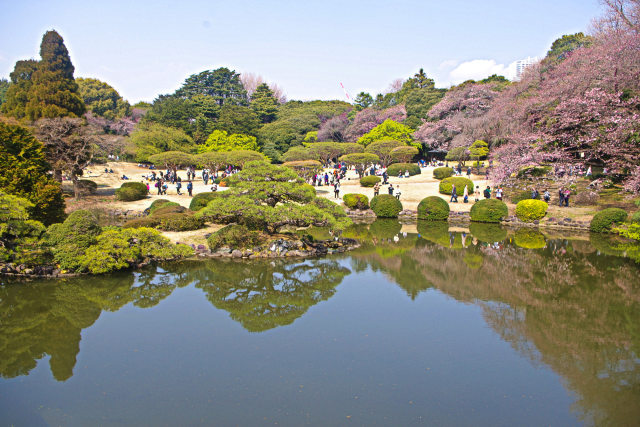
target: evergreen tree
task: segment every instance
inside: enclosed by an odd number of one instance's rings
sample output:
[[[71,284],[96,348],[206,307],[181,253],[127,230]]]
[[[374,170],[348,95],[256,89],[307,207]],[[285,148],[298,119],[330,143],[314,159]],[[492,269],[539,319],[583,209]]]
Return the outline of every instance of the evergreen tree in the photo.
[[[277,110],[278,102],[275,97],[273,92],[266,83],[261,83],[256,89],[251,96],[251,107],[256,113],[261,123],[269,123],[273,121],[277,118]]]
[[[129,103],[121,97],[119,93],[110,85],[97,79],[89,78],[79,78],[75,80],[78,85],[80,93],[87,108],[94,114],[105,118],[109,120],[114,120],[129,115],[130,109]]]
[[[30,119],[62,117],[81,117],[85,111],[85,106],[73,76],[74,69],[67,49],[61,36],[55,31],[48,31],[43,37],[40,52],[41,59],[31,77],[32,86],[29,91],[26,107],[26,116]]]
[[[0,78],[0,107],[6,100],[6,93],[10,85],[10,82],[6,79],[2,78],[1,80]]]
[[[182,87],[176,91],[175,95],[183,98],[190,99],[199,94],[213,97],[220,106],[228,104],[235,105],[248,105],[248,100],[246,91],[240,80],[240,75],[234,71],[222,67],[212,71],[204,71],[198,74],[192,75],[186,79]]]
[[[35,60],[22,60],[16,62],[13,72],[10,74],[11,84],[5,95],[6,99],[2,106],[0,111],[10,116],[20,119],[26,117],[26,106],[32,85],[32,75],[36,70],[39,62]]]

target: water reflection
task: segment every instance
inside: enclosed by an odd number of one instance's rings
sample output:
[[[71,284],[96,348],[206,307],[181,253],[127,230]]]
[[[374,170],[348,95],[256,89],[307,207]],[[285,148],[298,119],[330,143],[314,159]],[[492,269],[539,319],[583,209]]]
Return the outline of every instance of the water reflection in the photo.
[[[362,239],[362,247],[349,254],[305,261],[277,260],[252,261],[218,260],[181,262],[139,272],[94,278],[79,278],[56,282],[17,283],[0,287],[0,375],[5,378],[27,375],[45,355],[49,355],[51,372],[56,380],[65,381],[72,376],[78,353],[82,330],[93,325],[103,311],[116,311],[130,303],[141,308],[154,307],[179,287],[193,286],[201,291],[213,306],[229,313],[229,317],[251,332],[260,332],[291,324],[306,313],[310,307],[335,295],[337,286],[350,274],[357,275],[369,270],[383,273],[413,300],[429,289],[436,289],[460,302],[481,306],[486,323],[517,351],[533,363],[548,366],[563,377],[567,387],[577,395],[576,409],[587,423],[624,425],[640,418],[640,285],[638,279],[638,247],[622,240],[600,235],[563,236],[545,234],[533,228],[509,230],[493,224],[472,224],[467,227],[450,227],[445,223],[420,223],[412,228],[392,220],[378,220],[373,223],[355,225],[344,232],[344,236]]]

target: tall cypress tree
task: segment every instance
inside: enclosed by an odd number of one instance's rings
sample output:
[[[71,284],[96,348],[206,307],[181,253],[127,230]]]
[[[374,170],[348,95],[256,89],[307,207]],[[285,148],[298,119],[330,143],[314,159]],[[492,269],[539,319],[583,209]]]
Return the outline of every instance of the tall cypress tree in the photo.
[[[40,118],[69,117],[78,117],[85,113],[85,106],[73,76],[74,69],[67,49],[61,36],[55,31],[48,31],[43,37],[40,50],[41,60],[38,64],[37,69],[31,74],[31,84],[25,109],[26,117],[32,120],[36,120]]]

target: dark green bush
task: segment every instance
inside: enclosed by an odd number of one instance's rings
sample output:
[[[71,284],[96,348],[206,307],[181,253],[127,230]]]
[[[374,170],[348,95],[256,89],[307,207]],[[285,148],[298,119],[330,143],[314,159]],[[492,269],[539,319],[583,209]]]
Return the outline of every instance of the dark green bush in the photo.
[[[543,218],[546,214],[548,208],[548,204],[545,201],[529,199],[531,200],[523,200],[518,203],[515,211],[517,218],[524,222],[532,222],[539,219]]]
[[[44,183],[37,184],[35,192],[30,195],[29,199],[34,206],[28,209],[30,218],[41,222],[46,226],[56,223],[62,222],[66,218],[65,209],[65,203],[60,186],[56,183]]]
[[[611,231],[611,227],[615,224],[623,223],[627,218],[628,214],[625,210],[618,208],[608,208],[603,210],[596,213],[593,218],[590,224],[590,231],[599,233]]]
[[[124,201],[134,201],[143,199],[147,196],[148,192],[147,188],[145,184],[141,182],[127,182],[122,184],[120,188],[116,190],[115,194],[117,200]]]
[[[213,192],[202,192],[204,193],[199,193],[195,195],[192,199],[190,204],[189,209],[193,211],[197,211],[205,207],[209,201],[215,197],[219,193]]]
[[[631,223],[640,223],[640,211],[636,211],[638,212],[633,213],[630,220]]]
[[[154,200],[148,209],[149,210],[149,214],[153,214],[157,209],[171,203],[173,203],[177,205],[177,203],[171,201],[166,199],[156,199],[158,200]]]
[[[528,191],[521,191],[514,193],[512,193],[509,197],[509,199],[512,203],[517,204],[522,201],[525,200],[533,200],[531,197],[531,191],[526,190]]]
[[[179,204],[177,203],[171,202],[165,204],[154,210],[151,216],[157,216],[169,214],[180,213],[187,211],[187,209]]]
[[[123,228],[142,228],[140,227],[154,228],[160,223],[160,219],[156,217],[152,216],[145,216],[147,217],[142,217],[129,220],[122,225]]]
[[[155,228],[166,231],[187,231],[200,229],[204,226],[205,222],[202,218],[194,216],[194,212],[188,211],[190,212],[176,213],[172,213],[160,215],[154,215],[155,220],[156,219],[160,221],[155,227]]]
[[[447,202],[438,196],[429,196],[421,201],[418,206],[417,211],[418,219],[433,221],[447,220],[449,216],[450,208]]]
[[[453,174],[453,169],[449,167],[438,167],[433,170],[433,177],[438,180],[441,180],[452,176]]]
[[[55,260],[63,270],[79,270],[81,263],[81,257],[87,248],[95,243],[98,235],[102,232],[102,228],[98,225],[98,220],[94,213],[84,210],[78,210],[71,213],[63,223],[53,224],[48,228],[44,238],[45,242],[50,246]]]
[[[345,204],[348,208],[353,209],[364,210],[369,208],[369,201],[367,196],[360,194],[354,193],[350,193],[343,196],[343,200]]]
[[[380,183],[381,182],[381,178],[377,176],[373,175],[369,175],[364,177],[360,179],[360,182],[361,186],[366,187],[374,187],[376,183]]]
[[[370,205],[377,217],[384,218],[396,218],[403,208],[401,202],[393,196],[386,194],[382,194],[374,197],[371,201]]]
[[[401,172],[403,176],[408,169],[410,176],[421,174],[421,169],[417,164],[407,163],[395,163],[390,165],[387,169],[387,174],[392,177],[397,177]]]
[[[97,184],[94,182],[90,180],[82,179],[84,180],[79,180],[77,183],[79,189],[82,194],[92,194],[96,193],[97,189]]]
[[[484,199],[474,203],[471,209],[470,214],[471,221],[493,223],[498,223],[500,220],[508,215],[508,209],[505,203],[496,199]]]
[[[259,231],[249,230],[245,225],[233,224],[226,226],[209,236],[207,240],[209,248],[213,251],[223,247],[228,247],[232,249],[242,249],[255,247],[261,243],[261,234]]]
[[[469,227],[472,235],[480,241],[488,243],[501,242],[507,238],[507,230],[498,224],[488,223],[484,223],[472,222]]]
[[[452,185],[455,184],[456,188],[456,192],[458,196],[462,196],[464,193],[464,186],[467,186],[469,195],[472,195],[474,190],[474,185],[472,181],[466,178],[462,177],[450,177],[442,180],[439,185],[439,192],[442,194],[446,194],[450,195],[452,191]]]

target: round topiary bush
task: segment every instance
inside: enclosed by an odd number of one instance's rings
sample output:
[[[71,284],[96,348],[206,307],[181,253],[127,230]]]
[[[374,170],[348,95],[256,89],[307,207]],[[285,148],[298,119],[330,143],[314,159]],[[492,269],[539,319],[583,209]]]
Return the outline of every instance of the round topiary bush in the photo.
[[[484,199],[475,203],[470,210],[470,217],[471,221],[493,223],[497,223],[501,221],[501,219],[508,215],[508,209],[505,203],[496,199]]]
[[[416,175],[421,174],[420,167],[416,164],[408,163],[395,163],[390,165],[387,169],[387,174],[392,177],[396,177],[400,174],[404,175],[407,170],[409,171],[409,175],[412,176]]]
[[[360,179],[360,184],[364,187],[374,187],[376,183],[380,183],[381,182],[381,178],[377,176],[371,175],[364,177]]]
[[[524,222],[532,222],[539,219],[543,218],[546,214],[548,208],[548,204],[544,201],[538,200],[528,199],[530,200],[523,200],[518,203],[515,211],[517,218]]]
[[[134,201],[143,199],[147,196],[148,192],[147,187],[144,183],[140,182],[127,182],[122,184],[120,188],[116,190],[115,195],[117,200],[124,201]]]
[[[433,170],[433,177],[438,180],[442,180],[446,178],[451,177],[453,174],[453,169],[449,167],[438,167]]]
[[[189,209],[193,211],[197,211],[205,207],[208,203],[211,200],[219,193],[213,192],[202,192],[204,193],[199,193],[195,195],[192,199],[190,204]]]
[[[465,185],[468,189],[468,194],[472,196],[474,189],[474,185],[472,181],[466,178],[460,177],[450,177],[442,180],[439,185],[439,193],[444,194],[450,195],[452,191],[452,185],[455,184],[457,196],[463,196],[464,192]]]
[[[177,212],[176,208],[181,207],[179,203],[174,202],[164,199],[160,199],[153,202],[149,208],[149,215],[153,215],[157,212],[162,209],[164,213]],[[171,210],[168,208],[175,208]],[[155,203],[159,201],[161,203]]]
[[[149,214],[153,214],[154,211],[163,206],[169,203],[176,203],[166,199],[157,199],[155,200],[154,200],[150,206],[149,205],[148,212]]]
[[[516,245],[528,249],[540,249],[546,247],[546,240],[543,234],[537,230],[529,228],[521,228],[516,231],[514,240]]]
[[[251,230],[246,227],[247,226],[236,224],[226,226],[210,235],[207,241],[209,248],[213,251],[223,247],[228,247],[231,249],[237,249],[250,248],[260,244],[261,242],[261,237],[260,232]]]
[[[386,194],[382,194],[374,197],[371,201],[370,205],[377,217],[384,218],[396,218],[403,208],[401,202],[393,196]]]
[[[476,222],[470,224],[469,228],[472,235],[480,241],[484,242],[489,243],[501,242],[507,238],[507,230],[498,224],[490,223],[480,223]]]
[[[600,233],[605,232],[609,232],[614,224],[618,224],[624,222],[627,218],[627,213],[625,210],[618,208],[608,208],[603,210],[596,213],[593,218],[590,224],[590,231]]]
[[[417,210],[418,219],[421,219],[431,221],[439,221],[448,219],[450,210],[449,205],[445,200],[437,196],[430,196],[423,199],[419,204]]]
[[[350,193],[343,196],[343,200],[345,204],[348,208],[353,209],[364,210],[369,208],[369,201],[367,196],[360,194],[354,193]]]

